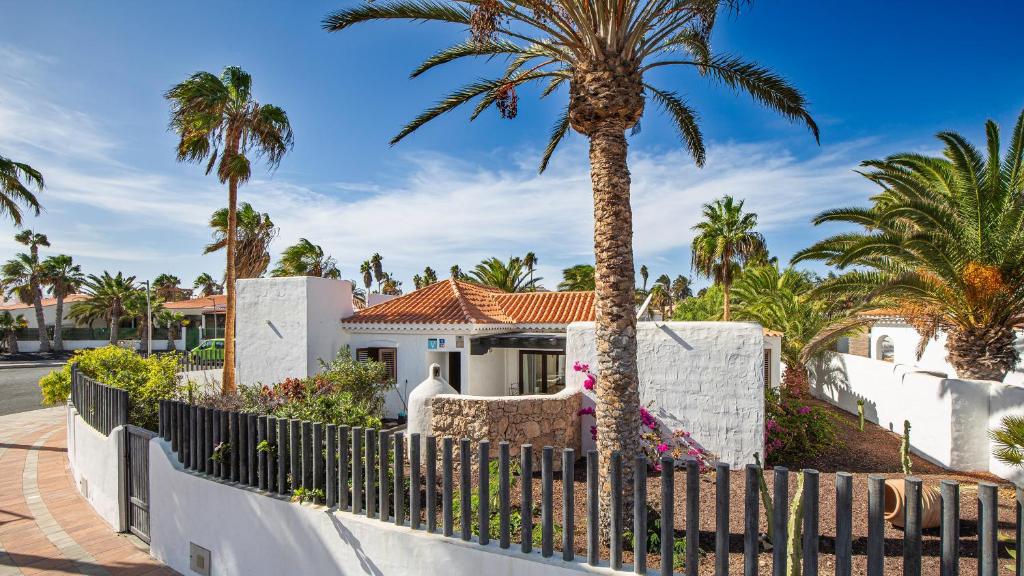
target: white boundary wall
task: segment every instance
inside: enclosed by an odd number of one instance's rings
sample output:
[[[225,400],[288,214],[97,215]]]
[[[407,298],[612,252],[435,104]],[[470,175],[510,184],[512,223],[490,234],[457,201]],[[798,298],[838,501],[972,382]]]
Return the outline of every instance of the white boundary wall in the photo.
[[[762,327],[758,324],[735,322],[640,322],[637,329],[638,349],[637,355],[642,405],[653,402],[652,412],[667,428],[688,430],[694,439],[735,469],[754,462],[753,453],[763,454],[764,406],[764,336]],[[571,370],[575,361],[589,364],[601,382],[596,363],[594,323],[572,323],[567,330],[567,380],[574,385],[582,385],[583,377]],[[584,417],[581,421],[584,452],[594,446],[589,430],[594,418]],[[593,398],[585,394],[584,406],[594,406]]]
[[[75,408],[69,403],[67,407],[67,455],[76,487],[89,502],[95,511],[116,531],[121,531],[126,527],[120,504],[124,483],[119,475],[119,464],[123,453],[124,427],[116,427],[109,436],[104,436],[81,418]]]
[[[914,452],[942,466],[961,471],[990,471],[1010,480],[1024,481],[1024,475],[997,462],[991,455],[991,443],[987,434],[989,429],[998,425],[1003,414],[1024,412],[1024,388],[995,382],[950,379],[909,366],[840,353],[829,353],[810,365],[811,393],[856,415],[858,399],[864,401],[865,419],[902,435],[904,419],[911,422],[911,446]]]
[[[157,438],[150,442],[151,556],[182,574],[193,574],[189,567],[190,541],[211,551],[211,574],[215,576],[365,574],[376,576],[406,576],[420,574],[485,574],[489,576],[564,576],[584,574],[615,574],[611,569],[590,567],[580,562],[566,562],[555,558],[543,559],[538,552],[523,555],[517,547],[506,551],[499,548],[495,540],[486,546],[403,527],[318,506],[294,504],[283,498],[185,472],[164,440]]]

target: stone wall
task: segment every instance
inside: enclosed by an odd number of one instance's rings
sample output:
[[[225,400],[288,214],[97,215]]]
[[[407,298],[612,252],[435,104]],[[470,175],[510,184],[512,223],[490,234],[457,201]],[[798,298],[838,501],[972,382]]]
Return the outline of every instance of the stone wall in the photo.
[[[438,395],[432,399],[432,430],[435,437],[469,438],[474,442],[487,439],[491,442],[491,452],[496,458],[499,441],[509,441],[512,458],[517,458],[522,444],[532,444],[535,469],[539,469],[542,447],[552,446],[556,453],[554,460],[556,468],[560,467],[561,458],[558,454],[564,448],[573,448],[580,456],[580,418],[578,414],[581,406],[582,394],[580,389],[572,388],[552,395],[536,395],[497,397],[489,397],[458,395]]]

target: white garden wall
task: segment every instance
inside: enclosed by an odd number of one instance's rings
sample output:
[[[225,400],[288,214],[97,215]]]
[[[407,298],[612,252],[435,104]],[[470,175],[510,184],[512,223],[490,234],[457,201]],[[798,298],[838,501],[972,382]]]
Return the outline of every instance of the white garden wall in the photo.
[[[607,568],[594,568],[578,562],[542,558],[538,552],[523,555],[517,548],[503,552],[494,541],[486,546],[403,527],[321,507],[295,504],[279,497],[185,473],[165,440],[153,439],[150,444],[151,555],[182,574],[193,574],[189,567],[190,541],[211,551],[211,572],[212,576],[287,575],[348,575],[403,576],[422,574],[486,574],[490,576],[564,576],[584,574],[615,574]]]
[[[671,429],[683,429],[690,432],[695,440],[734,468],[754,462],[753,455],[763,453],[764,400],[764,337],[762,327],[756,324],[732,322],[640,322],[637,329],[638,349],[637,354],[641,402],[645,405],[653,402],[652,413]],[[597,372],[594,323],[575,323],[568,326],[566,362],[569,367],[568,379],[571,384],[581,385],[582,377],[570,369],[575,361],[587,363]],[[584,417],[583,426],[584,452],[592,445],[589,428],[592,420]]]
[[[864,401],[865,419],[902,435],[904,421],[908,419],[911,425],[911,447],[918,454],[936,463],[955,470],[968,471],[989,471],[1010,478],[1016,475],[994,462],[987,433],[1005,413],[1024,411],[1024,388],[994,382],[949,379],[908,366],[846,354],[832,353],[824,356],[809,367],[812,394],[829,401],[856,415],[858,399]]]
[[[122,459],[124,440],[124,427],[116,427],[108,437],[100,433],[81,418],[74,406],[69,403],[67,407],[67,455],[73,477],[77,488],[101,517],[116,531],[122,531],[125,526],[125,519],[120,505],[123,488],[123,482],[119,475],[118,464]]]
[[[947,360],[946,340],[947,335],[941,330],[936,337],[928,342],[919,360],[916,355],[920,335],[913,327],[901,322],[878,321],[870,330],[870,358],[880,359],[880,343],[883,337],[889,338],[893,345],[893,363],[916,367],[922,370],[940,372],[951,378],[957,378],[956,370]],[[1019,360],[1018,366],[1003,379],[1003,383],[1024,386],[1024,331],[1018,331],[1016,341]]]

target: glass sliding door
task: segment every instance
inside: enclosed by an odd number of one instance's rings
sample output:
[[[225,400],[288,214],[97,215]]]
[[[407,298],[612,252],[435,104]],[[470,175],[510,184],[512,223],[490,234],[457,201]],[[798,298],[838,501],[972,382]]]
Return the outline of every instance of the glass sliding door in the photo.
[[[520,394],[552,394],[563,390],[565,386],[565,355],[560,352],[520,351],[519,360]]]

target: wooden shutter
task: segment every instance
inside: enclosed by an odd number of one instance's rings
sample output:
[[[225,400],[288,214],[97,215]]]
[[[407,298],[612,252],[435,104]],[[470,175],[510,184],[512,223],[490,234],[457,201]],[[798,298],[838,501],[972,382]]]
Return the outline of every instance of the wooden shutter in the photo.
[[[384,363],[387,367],[390,378],[397,381],[397,349],[393,348],[383,348],[379,350],[378,357],[380,362]]]
[[[764,360],[764,383],[765,387],[771,386],[771,375],[772,355],[770,349],[765,349],[763,354]]]
[[[370,358],[370,349],[366,348],[361,348],[356,350],[356,360],[359,362],[367,362]]]

